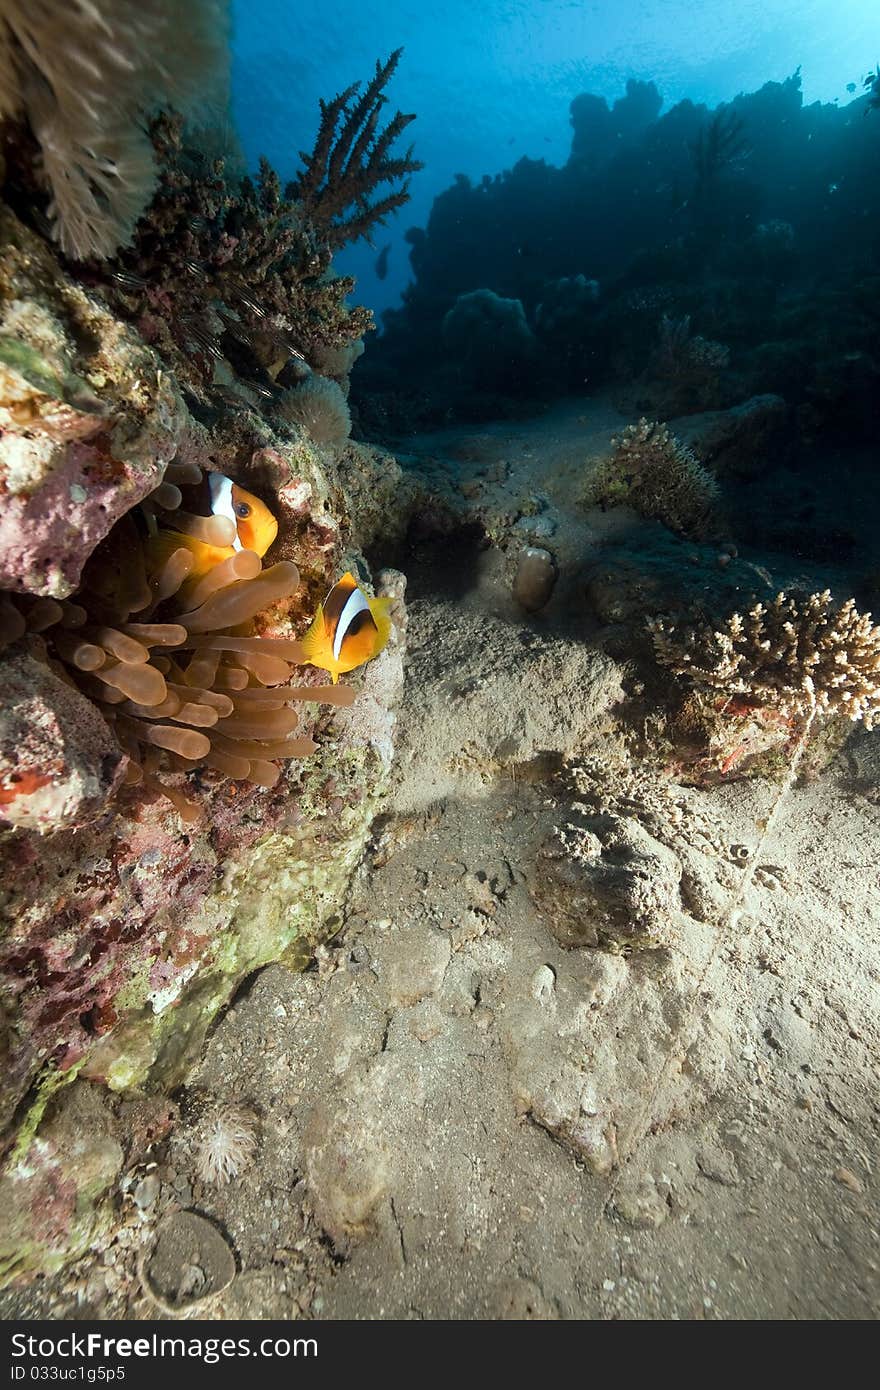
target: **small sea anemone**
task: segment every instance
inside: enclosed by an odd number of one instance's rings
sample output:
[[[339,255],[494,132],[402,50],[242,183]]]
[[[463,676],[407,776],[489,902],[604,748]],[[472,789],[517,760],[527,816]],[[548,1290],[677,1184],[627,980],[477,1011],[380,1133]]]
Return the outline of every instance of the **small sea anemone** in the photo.
[[[315,442],[321,444],[342,444],[348,439],[351,429],[351,419],[345,395],[338,383],[317,374],[312,374],[294,389],[286,391],[279,399],[276,408],[281,419],[304,428]]]
[[[202,1182],[213,1185],[225,1185],[239,1176],[253,1161],[258,1141],[258,1122],[256,1114],[246,1106],[230,1103],[217,1110],[204,1122],[196,1153],[196,1174]]]

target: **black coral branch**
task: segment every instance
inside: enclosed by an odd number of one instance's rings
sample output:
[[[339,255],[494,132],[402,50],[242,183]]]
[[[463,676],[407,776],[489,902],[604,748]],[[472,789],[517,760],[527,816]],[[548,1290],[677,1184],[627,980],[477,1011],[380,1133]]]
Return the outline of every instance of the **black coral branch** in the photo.
[[[696,176],[697,191],[706,192],[723,171],[735,165],[748,152],[749,144],[744,135],[744,124],[731,108],[721,108],[699,132],[697,139],[691,147]]]
[[[389,157],[393,144],[415,117],[398,111],[384,129],[380,129],[380,117],[387,100],[383,91],[396,69],[402,50],[396,49],[385,63],[377,62],[375,75],[363,90],[357,82],[329,102],[321,102],[321,121],[312,154],[301,153],[304,168],[286,190],[286,197],[300,202],[306,215],[319,230],[332,250],[366,235],[409,198],[408,176],[424,166],[413,158],[412,146],[402,157]],[[403,186],[379,199],[374,196],[382,184],[403,182]]]

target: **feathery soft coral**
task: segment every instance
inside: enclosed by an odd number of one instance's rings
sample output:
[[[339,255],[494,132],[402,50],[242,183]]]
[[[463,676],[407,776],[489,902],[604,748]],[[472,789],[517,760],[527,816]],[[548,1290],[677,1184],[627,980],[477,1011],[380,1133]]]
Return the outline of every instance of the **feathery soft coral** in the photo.
[[[183,7],[170,0],[0,0],[0,115],[25,117],[41,150],[41,176],[50,191],[49,217],[63,252],[75,260],[109,257],[119,245],[127,243],[155,188],[157,177],[152,144],[144,124],[147,113],[164,101],[185,106],[221,73],[227,50],[226,0],[191,0]]]

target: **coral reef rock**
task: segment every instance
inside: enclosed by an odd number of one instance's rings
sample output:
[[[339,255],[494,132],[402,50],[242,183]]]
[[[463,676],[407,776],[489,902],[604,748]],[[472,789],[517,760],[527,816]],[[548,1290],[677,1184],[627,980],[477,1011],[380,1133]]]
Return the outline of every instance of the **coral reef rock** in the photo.
[[[354,566],[368,583],[369,569],[355,548],[342,545],[351,528],[342,494],[308,439],[278,436],[255,411],[222,412],[209,431],[190,417],[173,379],[135,333],[66,276],[45,244],[3,214],[7,243],[0,257],[0,313],[4,427],[0,458],[4,487],[3,541],[0,763],[2,880],[0,958],[4,1064],[0,1093],[0,1143],[6,1159],[0,1238],[2,1269],[15,1277],[58,1265],[100,1229],[119,1156],[109,1143],[94,1161],[53,1137],[53,1115],[83,1094],[115,1123],[119,1095],[167,1094],[188,1072],[215,1017],[248,975],[271,960],[301,968],[337,921],[340,904],[382,799],[394,750],[395,708],[402,688],[405,579],[391,571],[382,580],[394,604],[395,633],[380,657],[354,675],[352,690],[322,710],[323,696],[340,694],[313,671],[294,671],[289,689],[290,668],[268,652],[273,641],[296,667],[301,633],[340,571]],[[143,537],[157,506],[173,517],[182,485],[197,483],[207,469],[218,470],[264,498],[279,527],[268,566],[249,580],[212,570],[221,587],[196,599],[186,643],[203,656],[217,642],[208,610],[217,604],[255,636],[230,636],[250,673],[212,660],[211,669],[235,681],[223,695],[201,686],[215,707],[198,715],[207,726],[244,692],[256,705],[237,755],[213,763],[192,756],[206,741],[197,730],[154,722],[176,711],[91,685],[91,671],[75,666],[81,646],[132,641],[116,611],[139,610],[124,586],[143,589]],[[199,660],[151,646],[126,668],[128,683],[163,672],[177,684]],[[301,720],[294,740],[279,736],[265,764],[262,708],[280,729]],[[129,624],[148,644],[183,636],[182,626]],[[104,626],[77,632],[97,600],[106,600]],[[102,669],[115,679],[126,663],[104,652]],[[139,749],[125,742],[133,721],[146,741]],[[266,584],[242,616],[238,598]],[[260,556],[244,550],[251,572],[260,570]],[[298,700],[295,719],[282,706]]]
[[[653,839],[638,822],[605,814],[557,828],[540,852],[533,891],[551,932],[563,945],[616,947],[656,944],[668,934],[679,905],[680,864],[673,853]]]
[[[788,458],[793,448],[788,407],[781,396],[769,394],[753,397],[728,410],[706,412],[670,422],[673,432],[709,466],[717,477],[753,478],[777,466]]]
[[[0,209],[0,406],[4,411],[0,456],[0,484],[5,498],[0,523],[0,588],[58,598],[67,597],[78,584],[84,561],[117,520],[156,487],[172,457],[199,453],[198,427],[188,419],[177,387],[135,333],[121,325],[102,305],[60,272],[47,246],[18,223],[9,212]]]
[[[0,711],[0,815],[12,825],[45,831],[87,824],[105,805],[121,783],[127,759],[95,706],[42,662],[18,650],[0,663],[0,690],[3,696]]]
[[[25,1154],[14,1152],[0,1176],[0,1277],[4,1280],[40,1267],[50,1272],[81,1252],[109,1223],[100,1203],[122,1172],[124,1153],[119,1136],[120,1128],[101,1088],[76,1080],[49,1103],[39,1135],[32,1139]]]

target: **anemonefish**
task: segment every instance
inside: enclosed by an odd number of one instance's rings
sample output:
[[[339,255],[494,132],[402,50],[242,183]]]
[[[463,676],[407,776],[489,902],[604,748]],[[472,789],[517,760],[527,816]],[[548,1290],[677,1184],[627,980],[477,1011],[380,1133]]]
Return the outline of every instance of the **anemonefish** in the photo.
[[[207,480],[212,515],[223,516],[235,523],[236,535],[232,543],[232,550],[250,549],[262,557],[276,539],[279,523],[263,502],[220,473],[208,473]]]
[[[305,664],[310,664],[329,672],[335,685],[340,675],[356,668],[378,655],[388,642],[391,626],[389,611],[391,600],[387,598],[371,598],[361,589],[351,573],[347,572],[332,588],[318,610],[302,642]]]
[[[151,572],[157,572],[177,549],[185,548],[194,556],[194,565],[179,594],[184,600],[201,578],[217,565],[242,549],[253,551],[262,558],[277,537],[278,522],[264,503],[223,474],[212,472],[207,474],[198,489],[187,489],[186,503],[190,509],[171,513],[146,543],[148,566]],[[205,523],[212,517],[221,517],[233,522],[236,530],[230,545],[217,545],[205,538]]]

